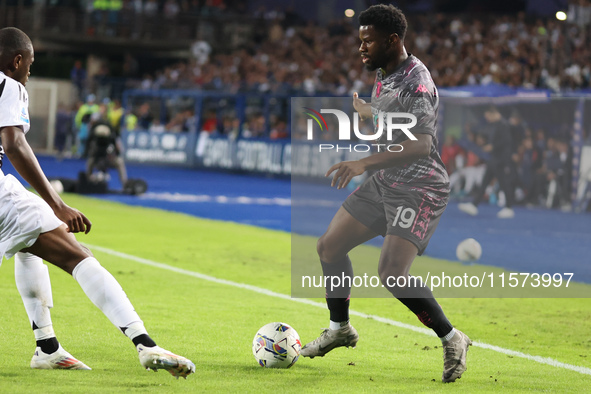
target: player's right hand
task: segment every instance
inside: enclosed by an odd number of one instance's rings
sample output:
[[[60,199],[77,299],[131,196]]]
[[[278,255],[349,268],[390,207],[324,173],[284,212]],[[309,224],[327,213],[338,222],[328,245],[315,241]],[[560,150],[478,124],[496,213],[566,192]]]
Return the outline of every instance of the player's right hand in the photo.
[[[63,206],[55,210],[56,216],[66,224],[68,228],[68,232],[74,233],[83,232],[87,234],[91,229],[92,224],[89,219],[85,217],[85,215],[76,209],[68,206],[64,204]]]
[[[329,177],[331,173],[335,172],[335,173],[331,182],[331,187],[337,186],[337,189],[345,188],[354,177],[363,174],[366,170],[365,166],[361,160],[357,160],[355,161],[346,161],[338,163],[334,165],[329,169],[325,175],[325,177]]]
[[[355,109],[359,114],[360,118],[360,120],[364,120],[364,118],[362,115],[363,107],[366,103],[366,101],[358,97],[358,93],[354,91],[353,96],[353,105]]]

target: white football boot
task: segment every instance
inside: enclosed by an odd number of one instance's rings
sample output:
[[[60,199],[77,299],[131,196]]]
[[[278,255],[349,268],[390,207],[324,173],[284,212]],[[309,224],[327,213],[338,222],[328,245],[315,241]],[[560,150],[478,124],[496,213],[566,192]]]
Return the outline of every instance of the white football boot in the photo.
[[[92,370],[87,365],[75,358],[63,348],[60,343],[58,350],[56,352],[49,354],[43,352],[40,347],[37,347],[30,364],[31,368],[36,369],[64,369],[87,370]]]
[[[184,357],[175,354],[158,346],[149,347],[139,344],[137,348],[141,365],[148,370],[152,370],[156,372],[160,369],[166,370],[178,379],[180,377],[186,378],[190,374],[195,372],[195,366],[191,361]]]
[[[301,350],[300,354],[305,357],[313,358],[317,356],[322,357],[327,353],[336,348],[344,346],[355,348],[360,337],[354,327],[349,324],[336,330],[324,329],[320,336],[312,342],[306,344]]]
[[[448,341],[443,344],[444,352],[443,356],[444,362],[444,370],[442,376],[442,380],[444,383],[451,382],[455,382],[455,380],[461,378],[462,374],[466,371],[466,356],[470,346],[472,345],[472,342],[468,336],[462,332],[456,329],[455,335]]]

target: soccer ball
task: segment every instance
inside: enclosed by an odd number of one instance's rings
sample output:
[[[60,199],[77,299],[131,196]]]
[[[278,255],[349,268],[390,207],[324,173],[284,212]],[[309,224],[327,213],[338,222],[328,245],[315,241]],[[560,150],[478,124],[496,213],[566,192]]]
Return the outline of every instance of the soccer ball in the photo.
[[[482,254],[482,248],[479,242],[473,238],[469,238],[464,240],[459,243],[456,250],[456,254],[457,258],[461,261],[474,261],[479,260]]]
[[[298,333],[292,327],[287,324],[279,322],[274,322],[265,325],[259,329],[254,338],[252,348],[254,356],[257,361],[261,366],[269,368],[289,368],[298,360],[302,345]]]
[[[62,194],[64,191],[64,187],[61,181],[59,180],[51,180],[50,183],[52,187],[58,194]]]

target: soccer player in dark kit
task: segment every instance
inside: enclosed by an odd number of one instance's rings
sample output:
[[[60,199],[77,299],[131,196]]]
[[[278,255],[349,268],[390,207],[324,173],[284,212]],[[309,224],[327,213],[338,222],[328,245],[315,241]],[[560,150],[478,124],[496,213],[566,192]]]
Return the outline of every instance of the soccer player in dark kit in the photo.
[[[386,120],[377,118],[386,113],[408,113],[416,116],[417,124],[409,130],[417,140],[412,140],[401,130],[394,130],[388,144],[401,144],[404,150],[398,152],[383,151],[357,161],[345,161],[332,166],[325,176],[334,173],[331,186],[345,188],[352,178],[369,170],[377,171],[349,196],[335,215],[326,232],[318,241],[317,248],[324,276],[354,276],[348,252],[357,246],[379,235],[384,236],[378,271],[382,284],[417,316],[422,323],[433,330],[442,341],[444,352],[443,382],[453,382],[466,371],[466,356],[471,340],[462,332],[454,328],[426,285],[409,280],[409,271],[415,256],[423,253],[447,205],[449,193],[449,178],[437,150],[436,123],[439,97],[429,71],[419,59],[405,51],[404,41],[407,25],[406,18],[400,10],[391,5],[374,5],[359,15],[360,55],[368,71],[377,70],[371,103],[366,103],[354,94],[354,105],[361,118],[372,117],[376,128]],[[330,315],[330,326],[319,337],[302,348],[301,354],[306,357],[322,356],[340,346],[355,346],[359,339],[358,333],[349,322],[349,299],[351,283],[343,279],[342,287],[327,289],[326,299]],[[397,283],[406,283],[401,288]]]

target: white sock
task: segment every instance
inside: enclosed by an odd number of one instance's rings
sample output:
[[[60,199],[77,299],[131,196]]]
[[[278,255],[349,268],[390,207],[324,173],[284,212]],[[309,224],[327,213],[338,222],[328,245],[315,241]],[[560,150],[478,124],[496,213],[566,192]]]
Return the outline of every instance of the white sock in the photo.
[[[138,322],[133,323],[129,326],[128,326],[124,333],[127,336],[133,341],[133,339],[140,335],[146,334],[147,336],[147,332],[143,324],[143,322]]]
[[[146,333],[144,328],[142,333],[138,326],[143,327],[143,323],[120,285],[112,275],[93,257],[88,257],[80,262],[74,269],[72,274],[90,300],[100,309],[115,326],[121,329],[133,326],[133,338],[138,335]]]
[[[344,322],[335,322],[331,320],[330,322],[329,329],[332,330],[337,330],[348,324],[348,321]]]
[[[456,332],[455,328],[452,328],[452,329],[448,334],[443,337],[440,337],[441,342],[444,343],[452,339]]]
[[[53,305],[51,285],[47,267],[43,262],[41,258],[29,253],[18,252],[15,256],[15,282],[24,304],[32,328],[37,327],[34,331],[36,340],[42,340],[51,338],[55,336],[52,326],[50,311]]]
[[[47,326],[43,327],[33,330],[35,337],[36,341],[48,339],[56,337],[52,325]]]

